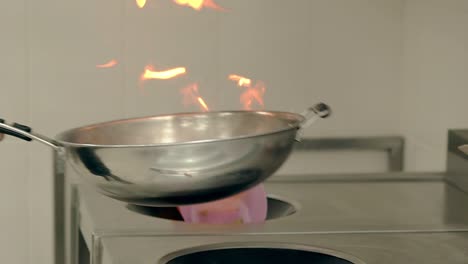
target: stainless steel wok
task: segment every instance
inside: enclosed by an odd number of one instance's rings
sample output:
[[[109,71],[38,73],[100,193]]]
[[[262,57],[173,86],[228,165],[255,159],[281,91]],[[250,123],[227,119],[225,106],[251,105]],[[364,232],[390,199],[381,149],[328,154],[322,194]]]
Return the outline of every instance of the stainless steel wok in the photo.
[[[112,121],[80,127],[63,132],[53,139],[35,133],[27,126],[16,124],[9,125],[0,119],[0,133],[12,135],[29,141],[36,140],[49,146],[65,155],[66,159],[86,181],[96,187],[98,191],[110,197],[130,203],[151,206],[173,206],[211,201],[235,194],[262,182],[279,168],[289,155],[299,129],[307,126],[315,120],[329,115],[330,109],[325,104],[319,103],[302,115],[284,112],[242,111],[174,114]]]

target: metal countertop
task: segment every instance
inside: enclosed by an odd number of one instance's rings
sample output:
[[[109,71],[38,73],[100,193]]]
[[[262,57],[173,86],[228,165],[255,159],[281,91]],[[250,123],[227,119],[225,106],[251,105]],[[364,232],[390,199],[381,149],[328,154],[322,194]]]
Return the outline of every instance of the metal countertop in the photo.
[[[267,241],[268,245],[273,244],[286,245],[291,244],[322,249],[323,248],[353,256],[367,264],[399,264],[403,263],[422,264],[439,264],[443,263],[460,264],[468,262],[468,233],[463,231],[458,233],[390,233],[384,234],[380,233],[366,234],[325,234],[285,235],[237,236],[210,236],[206,237],[196,236],[179,237],[175,236],[159,237],[111,237],[103,238],[100,255],[103,264],[125,264],[129,263],[136,264],[150,263],[159,264],[159,260],[166,255],[180,250],[217,243],[236,242],[255,244]]]
[[[88,248],[93,248],[95,258],[99,259],[99,263],[156,263],[159,258],[171,252],[196,246],[225,242],[266,241],[270,243],[297,244],[340,251],[357,257],[366,263],[388,264],[393,263],[468,263],[468,194],[445,180],[444,173],[385,173],[361,175],[313,175],[275,177],[265,185],[267,192],[273,196],[289,202],[296,207],[296,213],[255,225],[199,225],[164,219],[137,213],[128,209],[127,204],[105,197],[86,185],[77,184],[78,222]]]
[[[207,235],[228,234],[271,234],[282,233],[286,234],[305,233],[350,233],[416,231],[468,231],[468,195],[454,186],[444,181],[440,174],[400,174],[392,179],[392,174],[379,174],[367,179],[325,180],[318,177],[284,177],[279,180],[265,183],[267,192],[296,206],[297,212],[288,216],[267,221],[263,224],[253,225],[199,225],[153,217],[133,212],[127,208],[127,204],[108,198],[83,185],[78,185],[80,225],[85,237],[91,234],[102,236],[149,234],[160,235],[203,234]]]

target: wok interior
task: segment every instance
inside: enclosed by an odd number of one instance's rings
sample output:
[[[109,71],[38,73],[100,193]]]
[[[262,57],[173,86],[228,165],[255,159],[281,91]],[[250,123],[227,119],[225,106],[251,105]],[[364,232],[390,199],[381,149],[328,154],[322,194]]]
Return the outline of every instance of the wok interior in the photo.
[[[237,111],[231,112],[191,113],[149,117],[114,121],[87,126],[70,130],[59,135],[57,139],[64,142],[80,144],[107,145],[146,145],[180,143],[208,140],[218,140],[272,133],[293,127],[297,127],[304,118],[300,115],[282,112],[268,112]]]

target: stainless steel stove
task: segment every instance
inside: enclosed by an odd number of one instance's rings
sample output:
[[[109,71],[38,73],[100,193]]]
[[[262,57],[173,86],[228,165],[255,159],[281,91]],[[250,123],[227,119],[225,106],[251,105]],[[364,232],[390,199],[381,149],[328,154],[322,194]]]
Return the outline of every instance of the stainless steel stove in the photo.
[[[311,175],[274,177],[265,184],[269,195],[269,219],[264,224],[246,225],[204,225],[183,223],[175,208],[148,208],[128,205],[103,196],[72,178],[67,176],[67,215],[65,219],[67,224],[66,257],[70,263],[114,264],[119,263],[199,263],[209,261],[208,263],[283,263],[282,255],[290,255],[294,262],[301,263],[312,260],[316,263],[468,263],[468,195],[466,187],[461,180],[464,171],[468,171],[468,160],[449,146],[449,171],[442,173],[384,173],[353,175]]]
[[[158,264],[179,257],[178,262],[172,263],[285,263],[284,259],[278,262],[275,255],[260,262],[253,257],[249,261],[236,254],[226,254],[230,259],[223,262],[200,262],[186,261],[180,257],[193,252],[208,250],[214,245],[230,247],[238,247],[242,245],[246,247],[264,247],[277,248],[285,247],[296,249],[310,250],[314,252],[320,252],[339,259],[315,259],[310,256],[301,256],[288,259],[293,263],[376,263],[380,264],[405,263],[437,264],[446,263],[467,263],[468,257],[468,233],[433,233],[389,233],[345,234],[304,234],[300,235],[282,234],[259,235],[253,236],[187,236],[183,238],[175,236],[165,237],[150,236],[106,237],[101,240],[100,262],[105,264],[144,263],[151,263]],[[340,262],[340,260],[347,260],[350,262]],[[209,260],[209,256],[205,259]]]

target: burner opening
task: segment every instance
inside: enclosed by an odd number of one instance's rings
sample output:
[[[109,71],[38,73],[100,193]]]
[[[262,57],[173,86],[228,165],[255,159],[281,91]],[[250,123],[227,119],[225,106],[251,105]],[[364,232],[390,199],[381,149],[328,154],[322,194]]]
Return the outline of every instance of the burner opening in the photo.
[[[255,244],[252,245],[239,243],[235,245],[221,245],[204,246],[180,251],[163,257],[158,264],[182,264],[215,263],[232,264],[236,263],[251,264],[265,263],[274,264],[294,263],[295,264],[307,264],[311,263],[322,264],[362,264],[363,262],[351,256],[348,256],[342,253],[326,249],[312,248],[304,246],[285,245],[280,247],[272,244],[259,245]]]
[[[137,213],[153,217],[161,218],[171,220],[179,221],[183,221],[182,216],[177,208],[178,207],[153,207],[128,204],[127,209]],[[289,202],[275,196],[268,196],[267,201],[268,208],[266,220],[270,220],[285,217],[294,214],[298,209],[298,207]]]

